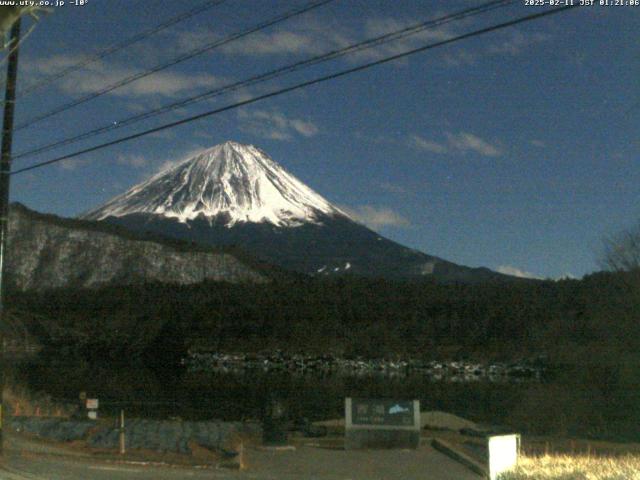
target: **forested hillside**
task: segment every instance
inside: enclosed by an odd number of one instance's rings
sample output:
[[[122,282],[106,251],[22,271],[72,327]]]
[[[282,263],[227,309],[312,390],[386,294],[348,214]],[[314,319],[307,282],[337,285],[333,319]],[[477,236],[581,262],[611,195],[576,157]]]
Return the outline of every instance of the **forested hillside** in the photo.
[[[422,357],[463,356],[479,358],[510,358],[546,354],[560,362],[583,356],[587,359],[606,356],[610,362],[620,355],[631,354],[640,348],[640,272],[626,273],[599,273],[577,280],[489,284],[477,285],[395,282],[348,277],[331,280],[291,277],[260,285],[238,285],[208,282],[188,286],[156,284],[83,290],[73,289],[36,293],[9,293],[9,307],[45,345],[53,346],[60,352],[116,358],[138,356],[168,358],[183,355],[190,347],[228,351],[252,351],[277,348],[294,352],[312,352],[364,357],[398,356]]]

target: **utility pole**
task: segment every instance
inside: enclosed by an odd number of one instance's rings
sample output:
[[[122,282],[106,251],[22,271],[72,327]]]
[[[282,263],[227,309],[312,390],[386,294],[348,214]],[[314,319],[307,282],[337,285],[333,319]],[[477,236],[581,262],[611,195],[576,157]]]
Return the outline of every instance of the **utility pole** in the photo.
[[[4,441],[3,396],[6,371],[4,345],[4,336],[1,332],[5,322],[4,292],[5,288],[4,273],[5,266],[6,244],[8,230],[9,198],[13,128],[18,61],[19,44],[21,20],[20,15],[11,28],[7,73],[3,124],[0,159],[0,455],[3,451]]]

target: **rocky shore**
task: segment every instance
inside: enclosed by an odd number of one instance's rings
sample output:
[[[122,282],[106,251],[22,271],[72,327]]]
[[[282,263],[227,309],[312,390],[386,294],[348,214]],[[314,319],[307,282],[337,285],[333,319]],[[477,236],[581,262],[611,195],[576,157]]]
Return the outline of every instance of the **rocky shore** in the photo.
[[[277,351],[263,354],[232,354],[213,352],[192,352],[182,361],[191,372],[241,373],[245,371],[279,372],[302,375],[309,374],[352,376],[368,376],[372,375],[395,376],[404,376],[412,374],[424,375],[434,380],[457,381],[470,381],[487,380],[496,382],[540,379],[546,370],[544,362],[539,359],[510,363],[483,363],[463,361],[433,361],[349,358],[344,358],[327,355],[316,356],[286,353]]]

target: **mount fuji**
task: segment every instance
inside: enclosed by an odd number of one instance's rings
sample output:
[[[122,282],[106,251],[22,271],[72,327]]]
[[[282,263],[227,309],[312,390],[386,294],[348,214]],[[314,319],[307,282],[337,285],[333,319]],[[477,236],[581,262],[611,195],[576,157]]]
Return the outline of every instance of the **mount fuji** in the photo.
[[[285,170],[258,147],[228,141],[206,150],[158,174],[93,210],[80,216],[84,219],[113,223],[138,232],[146,232],[208,245],[236,245],[257,258],[291,270],[313,275],[334,275],[346,273],[385,278],[403,278],[432,277],[441,281],[473,282],[511,278],[484,268],[464,267],[398,244],[361,225]]]

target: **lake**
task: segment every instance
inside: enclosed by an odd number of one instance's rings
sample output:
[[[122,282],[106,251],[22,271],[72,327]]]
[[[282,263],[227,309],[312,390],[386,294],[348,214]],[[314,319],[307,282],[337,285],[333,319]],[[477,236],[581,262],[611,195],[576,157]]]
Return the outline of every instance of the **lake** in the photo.
[[[285,372],[250,370],[228,372],[196,371],[156,362],[154,366],[135,364],[110,365],[79,360],[56,360],[40,357],[16,366],[14,376],[34,391],[45,392],[55,399],[78,403],[79,391],[86,391],[89,397],[99,397],[101,415],[113,415],[122,408],[131,416],[154,418],[178,417],[187,420],[221,419],[226,420],[259,419],[266,398],[276,395],[286,401],[291,420],[317,420],[342,417],[345,396],[408,399],[420,399],[422,410],[443,410],[478,422],[508,427],[524,433],[633,441],[640,441],[640,405],[637,387],[637,369],[630,370],[624,367],[557,367],[538,379],[493,381],[484,378],[468,381],[443,378],[437,379],[423,373],[352,375],[326,373],[292,374]]]

